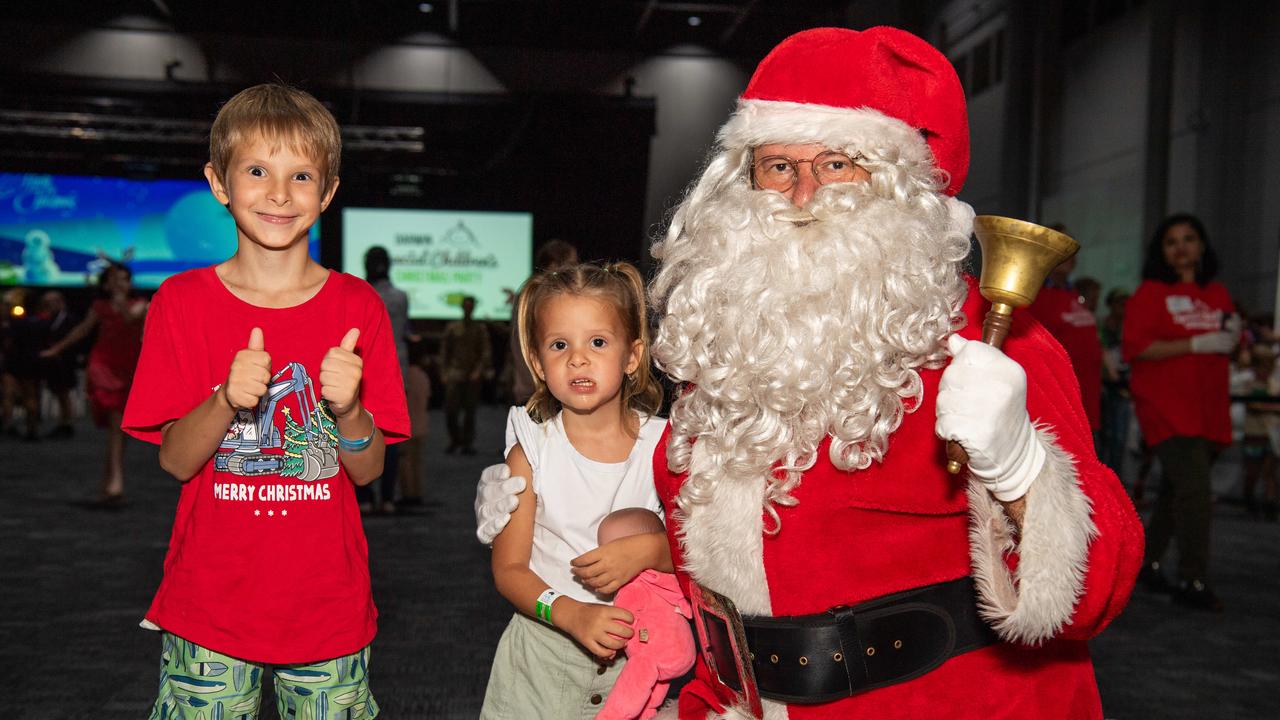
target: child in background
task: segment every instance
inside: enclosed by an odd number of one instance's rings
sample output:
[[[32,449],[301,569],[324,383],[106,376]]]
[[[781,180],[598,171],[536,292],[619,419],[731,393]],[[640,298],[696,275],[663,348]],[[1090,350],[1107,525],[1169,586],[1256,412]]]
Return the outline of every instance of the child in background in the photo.
[[[399,466],[397,476],[400,487],[400,499],[396,503],[398,508],[415,508],[423,505],[422,493],[423,473],[422,454],[429,428],[429,417],[428,410],[431,394],[431,383],[425,367],[431,357],[426,351],[424,342],[420,341],[410,347],[411,361],[405,375],[405,382],[412,436],[402,444],[399,450]]]
[[[162,581],[142,626],[163,631],[159,693],[150,718],[257,718],[263,675],[273,673],[279,717],[374,718],[379,712],[368,686],[369,646],[376,631],[366,543],[353,489],[381,475],[385,445],[409,433],[404,393],[387,312],[378,294],[362,279],[321,268],[308,254],[308,234],[337,189],[341,137],[333,116],[308,93],[279,85],[260,85],[241,92],[223,106],[213,124],[205,174],[215,197],[230,210],[237,230],[237,253],[219,265],[181,273],[167,280],[156,293],[147,318],[142,353],[124,417],[126,432],[159,445],[159,465],[182,483]]]
[[[492,567],[498,591],[518,609],[498,644],[480,718],[563,718],[595,715],[624,665],[615,655],[632,635],[632,613],[612,606],[608,597],[647,568],[672,571],[669,547],[664,532],[643,533],[597,546],[598,524],[612,511],[632,506],[661,511],[652,479],[652,456],[666,423],[653,415],[661,403],[661,390],[651,373],[643,281],[634,267],[621,263],[607,266],[578,265],[533,277],[521,294],[518,315],[521,352],[535,379],[535,391],[524,408],[512,408],[509,418],[506,459],[512,474],[531,479],[506,527],[493,543]]]
[[[653,717],[666,697],[671,682],[689,672],[695,662],[696,650],[690,626],[692,609],[674,574],[646,569],[624,586],[614,595],[615,606],[625,608],[634,615],[633,635],[626,644],[627,661],[596,720],[646,720]],[[599,526],[599,543],[603,545],[631,535],[665,532],[662,520],[655,514],[643,508],[629,508],[612,512]]]

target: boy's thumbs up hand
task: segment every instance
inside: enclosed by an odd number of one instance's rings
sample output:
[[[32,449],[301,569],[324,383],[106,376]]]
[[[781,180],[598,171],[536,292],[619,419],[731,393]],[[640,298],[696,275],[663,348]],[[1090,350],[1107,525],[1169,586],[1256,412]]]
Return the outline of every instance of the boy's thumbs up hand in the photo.
[[[339,348],[350,353],[354,353],[358,339],[361,331],[357,328],[351,328],[344,336],[339,345]]]
[[[227,379],[222,386],[222,391],[229,405],[236,409],[247,409],[256,408],[267,389],[271,374],[271,359],[265,348],[263,333],[260,328],[255,327],[251,331],[247,346],[234,356]]]
[[[330,348],[322,360],[319,379],[321,387],[321,397],[325,399],[336,418],[346,417],[359,407],[359,394],[362,377],[362,360],[355,352],[360,333],[359,328],[352,328],[344,336],[338,346]]]

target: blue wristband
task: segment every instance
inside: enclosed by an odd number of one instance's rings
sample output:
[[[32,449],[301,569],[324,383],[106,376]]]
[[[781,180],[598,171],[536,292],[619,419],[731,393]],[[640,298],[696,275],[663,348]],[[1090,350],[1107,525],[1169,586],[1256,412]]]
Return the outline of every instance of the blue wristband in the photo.
[[[377,431],[376,424],[374,424],[374,415],[367,409],[363,411],[369,415],[373,429],[367,437],[353,440],[344,437],[339,430],[336,435],[340,449],[350,452],[361,452],[367,449],[371,444],[373,438]]]

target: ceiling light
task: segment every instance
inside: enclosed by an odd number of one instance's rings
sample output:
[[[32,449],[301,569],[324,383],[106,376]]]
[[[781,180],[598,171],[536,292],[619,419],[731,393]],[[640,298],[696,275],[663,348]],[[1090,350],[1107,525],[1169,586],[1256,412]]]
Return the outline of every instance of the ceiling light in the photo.
[[[430,13],[433,11],[434,7],[432,3],[423,2],[418,5],[419,11],[423,13]]]
[[[687,19],[688,24],[693,27],[699,27],[702,23],[702,18],[697,15],[690,15]]]

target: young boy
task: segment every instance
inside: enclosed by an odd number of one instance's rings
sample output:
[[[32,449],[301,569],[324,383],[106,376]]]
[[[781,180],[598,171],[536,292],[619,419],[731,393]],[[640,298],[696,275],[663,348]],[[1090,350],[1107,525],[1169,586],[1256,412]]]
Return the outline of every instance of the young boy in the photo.
[[[123,421],[127,433],[160,445],[160,465],[183,483],[161,584],[142,626],[164,631],[160,690],[151,718],[256,717],[264,671],[273,670],[279,716],[372,718],[379,714],[367,682],[368,648],[376,630],[365,539],[353,491],[381,474],[385,445],[408,435],[408,419],[392,334],[382,300],[365,281],[320,267],[307,254],[308,231],[333,197],[338,184],[340,137],[334,117],[309,94],[279,85],[259,85],[239,93],[220,110],[212,129],[206,176],[215,197],[229,208],[237,229],[237,252],[222,264],[175,275],[156,292],[146,324],[142,353]]]

